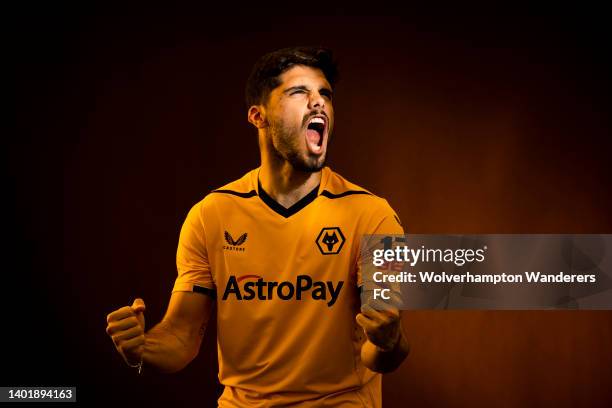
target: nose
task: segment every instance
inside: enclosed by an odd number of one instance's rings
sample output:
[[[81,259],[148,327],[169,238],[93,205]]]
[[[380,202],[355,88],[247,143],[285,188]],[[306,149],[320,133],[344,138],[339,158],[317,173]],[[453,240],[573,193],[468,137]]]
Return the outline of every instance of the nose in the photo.
[[[313,109],[317,107],[321,109],[325,107],[325,99],[319,92],[315,91],[310,93],[309,101],[308,105],[309,109]]]

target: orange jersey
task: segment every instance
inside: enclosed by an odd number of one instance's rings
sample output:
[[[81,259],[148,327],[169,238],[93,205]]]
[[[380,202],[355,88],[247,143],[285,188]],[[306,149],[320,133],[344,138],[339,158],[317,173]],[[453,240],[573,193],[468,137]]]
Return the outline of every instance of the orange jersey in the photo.
[[[218,402],[220,407],[263,407],[296,405],[302,407],[381,407],[381,375],[371,371],[362,364],[359,353],[366,336],[354,320],[360,309],[359,287],[361,280],[359,261],[361,239],[364,234],[404,234],[398,218],[386,201],[351,183],[325,166],[319,186],[287,210],[271,199],[258,183],[258,168],[238,180],[210,193],[191,209],[181,230],[177,254],[178,275],[173,290],[202,292],[216,297],[219,380],[226,387]]]

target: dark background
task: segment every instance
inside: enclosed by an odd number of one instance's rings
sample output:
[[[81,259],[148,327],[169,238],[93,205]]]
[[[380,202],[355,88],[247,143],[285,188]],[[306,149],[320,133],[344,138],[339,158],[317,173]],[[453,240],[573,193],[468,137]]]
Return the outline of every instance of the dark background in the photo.
[[[8,96],[14,95],[7,124],[16,130],[5,133],[5,225],[1,385],[76,385],[81,404],[107,406],[112,402],[214,407],[218,392],[214,325],[210,327],[198,359],[179,374],[137,376],[122,363],[105,331],[107,313],[142,296],[146,302],[148,328],[162,318],[175,276],[174,258],[180,226],[189,208],[207,193],[259,165],[256,133],[247,122],[242,90],[253,62],[265,52],[290,45],[323,44],[335,50],[342,76],[335,95],[336,125],[328,164],[339,173],[389,200],[410,233],[612,233],[610,157],[610,52],[608,23],[603,13],[532,17],[503,15],[480,16],[378,17],[212,16],[201,13],[159,13],[154,17],[137,12],[121,15],[47,13],[42,11],[5,17],[3,28],[4,60],[9,66]],[[605,406],[612,401],[612,312],[421,311],[405,313],[404,328],[414,350],[400,370],[384,378],[384,407],[417,406]]]

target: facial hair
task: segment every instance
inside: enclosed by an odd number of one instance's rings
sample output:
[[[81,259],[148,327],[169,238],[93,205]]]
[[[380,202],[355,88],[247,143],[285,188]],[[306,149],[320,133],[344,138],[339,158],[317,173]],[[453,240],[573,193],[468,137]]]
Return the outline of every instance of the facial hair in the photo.
[[[327,157],[327,150],[322,157],[314,156],[307,152],[305,158],[300,153],[300,138],[304,129],[286,125],[281,120],[269,122],[269,145],[271,153],[280,159],[288,162],[295,170],[308,173],[314,173],[320,171],[325,165]]]

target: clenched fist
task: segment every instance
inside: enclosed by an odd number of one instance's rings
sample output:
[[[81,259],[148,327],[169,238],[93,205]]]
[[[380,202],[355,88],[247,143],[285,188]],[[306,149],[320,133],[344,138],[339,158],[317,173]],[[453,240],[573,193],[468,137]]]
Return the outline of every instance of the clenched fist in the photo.
[[[107,316],[107,326],[106,331],[113,341],[115,347],[129,365],[133,366],[140,363],[144,347],[145,320],[144,316],[145,306],[143,299],[136,298],[131,306],[126,306],[116,310]]]
[[[400,317],[399,312],[395,309],[391,309],[378,311],[367,304],[361,306],[361,313],[357,314],[356,319],[357,323],[363,328],[368,339],[376,346],[383,351],[388,351],[394,348],[400,339],[401,335]]]

